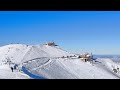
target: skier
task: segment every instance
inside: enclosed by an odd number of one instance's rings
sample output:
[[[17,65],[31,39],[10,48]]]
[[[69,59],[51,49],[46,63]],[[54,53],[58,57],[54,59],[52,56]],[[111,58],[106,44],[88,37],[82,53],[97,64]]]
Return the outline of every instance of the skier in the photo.
[[[11,67],[12,73],[13,71],[13,67]]]
[[[119,69],[118,65],[117,68],[118,74],[120,72]]]
[[[18,65],[16,63],[14,66],[15,71],[17,69]]]

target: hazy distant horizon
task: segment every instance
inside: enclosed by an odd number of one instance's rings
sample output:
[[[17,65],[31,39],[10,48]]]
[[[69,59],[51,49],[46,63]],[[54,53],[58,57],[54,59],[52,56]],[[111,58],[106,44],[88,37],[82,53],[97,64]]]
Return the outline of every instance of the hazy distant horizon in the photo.
[[[120,54],[120,11],[0,11],[0,46],[1,46],[12,43],[31,44],[42,44],[49,41],[53,41],[60,45],[62,48],[68,51],[73,52],[79,53],[84,52],[91,52],[95,54]]]

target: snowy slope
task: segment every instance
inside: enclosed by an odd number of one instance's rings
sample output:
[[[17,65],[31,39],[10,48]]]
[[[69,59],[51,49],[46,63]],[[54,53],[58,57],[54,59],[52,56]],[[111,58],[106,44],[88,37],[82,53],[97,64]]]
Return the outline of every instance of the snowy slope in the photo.
[[[3,61],[11,60],[13,63],[17,63],[17,64],[21,63],[21,61],[26,53],[29,51],[30,47],[26,45],[18,44],[11,44],[13,45],[8,45],[1,47],[0,48],[0,57],[1,55],[0,59],[0,63]]]
[[[116,76],[120,78],[120,68],[120,63],[117,62],[116,64],[116,61],[113,60],[109,58],[100,58],[96,60],[102,63],[100,64],[103,65],[103,68],[108,70],[110,72]],[[118,72],[114,72],[113,69],[115,69],[118,70],[116,71]],[[119,68],[119,70],[116,69],[118,68]]]
[[[31,45],[15,44],[10,44],[12,45],[8,45],[1,47],[0,48],[0,67],[5,67],[1,69],[0,70],[0,77],[3,78],[3,77],[6,78],[16,78],[15,75],[17,74],[12,73],[9,66],[8,65],[9,69],[10,70],[6,70],[6,64],[8,64],[7,61],[10,61],[15,64],[22,65],[22,63],[33,60],[34,59],[48,57],[58,57],[65,56],[69,55],[67,56],[73,55],[69,53],[60,49],[60,48],[54,46],[54,47],[49,46],[45,45],[40,45],[36,46],[38,45],[35,46]],[[24,77],[23,73],[19,72],[15,72],[19,74],[16,76],[19,78],[21,77],[18,77],[18,75],[23,75],[23,79]],[[39,65],[41,63],[38,63],[38,67]],[[6,76],[7,74],[8,76],[8,77]]]
[[[0,79],[29,79],[31,78],[27,75],[21,72],[16,72],[18,71],[14,72],[11,72],[11,70],[8,65],[0,65]]]
[[[27,62],[25,61],[33,59],[35,58],[46,57],[57,57],[68,56],[73,55],[65,51],[61,50],[61,49],[54,46],[52,46],[54,47],[45,45],[37,46],[28,45],[30,46],[26,45],[20,44],[12,44],[10,45],[5,45],[7,46],[0,47],[0,53],[1,59],[0,57],[0,62],[10,60],[15,63],[19,63],[18,64],[23,62]]]
[[[59,57],[66,56],[64,57],[69,56],[74,54],[71,54],[66,51],[65,51],[58,47],[45,45],[41,45],[39,48],[44,51],[47,52],[50,57]]]
[[[42,77],[50,79],[116,79],[120,78],[120,76],[119,72],[117,73],[113,72],[113,68],[120,68],[120,63],[116,62],[114,62],[110,59],[103,58],[97,59],[97,62],[94,62],[93,66],[90,62],[84,62],[79,59],[73,58],[60,58],[64,56],[66,57],[69,56],[73,56],[75,55],[63,50],[59,47],[54,46],[42,45],[32,45],[14,44],[10,44],[12,45],[8,45],[1,47],[0,48],[0,78],[20,79],[23,78],[29,79],[31,77],[23,72],[19,71],[12,72],[8,63],[7,62],[7,61],[11,61],[12,63],[20,65],[20,67],[24,66],[31,74]]]
[[[35,60],[34,63],[31,62],[28,64],[23,65],[31,72],[37,75],[39,75],[45,77],[49,79],[116,79],[120,78],[116,76],[110,72],[107,71],[109,70],[101,68],[96,66],[96,65],[93,66],[89,63],[82,62],[81,60],[77,59],[52,59],[50,60],[46,63],[44,63],[38,67],[36,63],[35,65]]]
[[[22,60],[22,62],[25,62],[36,58],[45,57],[50,57],[48,53],[44,51],[37,47],[33,46],[29,49],[29,50],[24,56]]]

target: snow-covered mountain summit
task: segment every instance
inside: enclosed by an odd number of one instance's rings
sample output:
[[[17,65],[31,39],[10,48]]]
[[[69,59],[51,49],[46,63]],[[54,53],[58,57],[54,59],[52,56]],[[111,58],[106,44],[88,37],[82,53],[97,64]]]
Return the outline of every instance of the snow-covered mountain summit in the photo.
[[[0,57],[1,55],[0,59],[0,62],[10,60],[15,63],[18,63],[16,64],[22,63],[28,60],[35,59],[33,58],[48,57],[57,57],[68,56],[73,55],[63,50],[58,47],[54,46],[42,45],[32,45],[16,44],[10,44],[12,45],[8,45],[0,47]]]

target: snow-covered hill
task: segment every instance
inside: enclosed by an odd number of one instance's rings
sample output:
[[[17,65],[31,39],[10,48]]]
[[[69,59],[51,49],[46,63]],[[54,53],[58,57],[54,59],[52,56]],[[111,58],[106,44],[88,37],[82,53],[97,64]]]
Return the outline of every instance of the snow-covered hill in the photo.
[[[8,45],[1,47],[0,48],[0,57],[1,55],[0,60],[0,62],[10,60],[15,63],[20,64],[18,63],[22,63],[35,58],[46,57],[57,57],[68,56],[73,55],[65,51],[60,49],[60,48],[54,46],[42,45],[36,46],[38,45],[34,46],[30,45],[16,44],[10,44],[12,45]]]
[[[23,78],[30,79],[35,77],[32,77],[26,73],[22,71],[22,67],[24,67],[30,73],[33,75],[35,75],[49,79],[118,79],[120,78],[119,71],[118,69],[117,74],[115,70],[115,69],[120,68],[120,66],[118,62],[117,63],[111,60],[112,59],[101,58],[97,59],[94,63],[91,64],[90,62],[84,62],[79,59],[76,57],[72,58],[72,57],[65,58],[61,58],[64,56],[65,57],[70,56],[74,56],[74,54],[72,54],[64,50],[57,46],[39,45],[32,45],[14,44],[10,44],[12,45],[8,45],[1,47],[0,48],[0,78],[4,78],[6,79],[8,78],[19,79]],[[16,71],[12,72],[10,68],[10,64],[16,65],[17,64],[19,68]]]
[[[37,58],[47,57],[51,58],[50,57],[54,58],[52,57],[56,58],[64,56],[66,57],[74,54],[71,54],[63,50],[58,47],[54,46],[42,45],[32,45],[16,44],[10,44],[12,45],[8,45],[0,47],[0,67],[1,67],[3,67],[4,67],[5,64],[5,67],[6,67],[6,65],[6,64],[8,65],[8,61],[9,62],[14,63],[12,64],[17,64],[21,66],[23,62],[24,63],[25,62],[30,61]],[[9,73],[9,71],[11,76],[12,76],[11,74],[11,70],[7,71],[9,70],[6,71],[6,68],[4,69],[4,68],[1,69],[2,68],[0,68],[1,71],[0,73],[1,79],[4,75],[5,78],[9,78],[9,76],[7,77],[5,76],[10,74],[2,75],[5,73]],[[14,75],[12,72],[13,76],[14,78]],[[8,66],[9,67],[10,70],[10,67]]]

